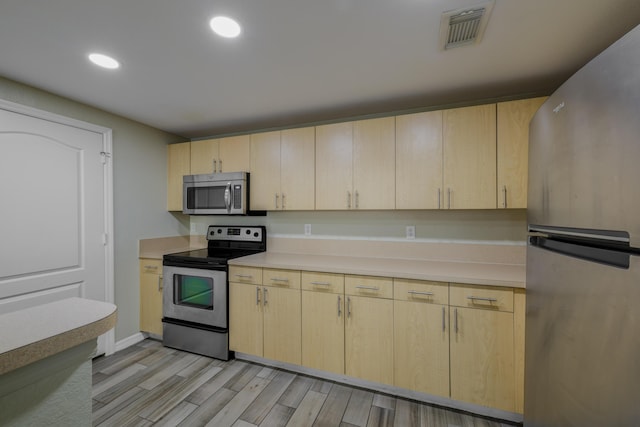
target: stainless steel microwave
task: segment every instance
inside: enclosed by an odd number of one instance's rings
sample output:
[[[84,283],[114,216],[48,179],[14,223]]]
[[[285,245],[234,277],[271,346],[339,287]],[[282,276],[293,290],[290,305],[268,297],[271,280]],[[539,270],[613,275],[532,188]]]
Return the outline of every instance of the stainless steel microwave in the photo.
[[[243,215],[249,213],[249,190],[248,185],[249,177],[247,172],[235,172],[231,173],[222,173],[191,175],[183,176],[183,213],[194,215]]]

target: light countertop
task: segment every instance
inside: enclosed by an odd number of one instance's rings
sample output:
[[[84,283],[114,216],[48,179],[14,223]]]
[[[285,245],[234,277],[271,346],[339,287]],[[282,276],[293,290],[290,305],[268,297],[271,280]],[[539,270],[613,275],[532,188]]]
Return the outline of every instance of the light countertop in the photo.
[[[0,315],[0,375],[19,368],[81,344],[97,337],[112,329],[116,322],[116,306],[108,303],[80,298],[70,298]]]
[[[453,261],[358,257],[267,252],[234,259],[229,261],[230,265],[248,266],[348,274],[388,277],[458,283],[525,288],[525,279],[526,273],[524,264],[509,264]]]

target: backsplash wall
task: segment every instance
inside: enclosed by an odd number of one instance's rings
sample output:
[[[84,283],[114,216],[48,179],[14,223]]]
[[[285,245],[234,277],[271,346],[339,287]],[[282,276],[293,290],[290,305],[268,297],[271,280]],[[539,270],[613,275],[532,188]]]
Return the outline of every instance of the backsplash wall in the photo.
[[[304,224],[311,224],[311,238],[344,238],[382,240],[406,240],[406,226],[415,225],[416,239],[443,241],[479,242],[524,244],[526,237],[526,210],[489,210],[425,211],[325,211],[269,212],[266,217],[220,216],[190,216],[191,235],[201,235],[206,233],[207,226],[212,224],[247,225],[265,225],[269,235],[304,236]]]

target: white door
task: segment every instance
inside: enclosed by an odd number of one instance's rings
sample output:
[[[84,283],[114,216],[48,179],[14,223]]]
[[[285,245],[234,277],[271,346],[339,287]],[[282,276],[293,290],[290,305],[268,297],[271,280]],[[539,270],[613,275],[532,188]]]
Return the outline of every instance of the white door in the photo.
[[[0,111],[0,314],[73,296],[112,302],[113,296],[108,294],[108,284],[111,279],[108,233],[110,226],[110,171],[105,154],[110,147],[110,130],[39,111],[2,103]],[[105,352],[108,337],[100,337],[98,355]]]

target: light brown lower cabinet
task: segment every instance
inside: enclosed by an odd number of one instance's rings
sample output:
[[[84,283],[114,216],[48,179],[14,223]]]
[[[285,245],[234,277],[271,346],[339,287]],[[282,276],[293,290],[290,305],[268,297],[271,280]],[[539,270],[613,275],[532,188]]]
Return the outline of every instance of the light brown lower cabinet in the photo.
[[[393,320],[392,279],[362,276],[345,276],[346,317],[345,322],[345,373],[350,376],[370,381],[393,385]]]
[[[298,365],[301,365],[301,320],[300,271],[264,269],[239,268],[231,267],[229,272],[230,280],[236,280],[230,283],[229,345],[231,350]]]
[[[345,344],[345,322],[344,276],[340,274],[302,272],[302,291],[301,295],[302,303],[302,365],[307,367],[340,374],[345,374],[344,352]]]
[[[449,359],[449,326],[448,283],[426,282],[394,279],[394,386],[440,396],[449,397],[449,376],[450,372]]]
[[[160,337],[162,337],[162,260],[156,259],[139,259],[140,269],[140,330]]]
[[[457,400],[514,412],[516,408],[514,326],[513,301],[513,289],[493,289],[451,284],[451,292],[450,323],[451,327],[450,348],[450,358],[451,398]],[[461,290],[459,300],[453,297],[457,290]],[[506,307],[502,306],[501,301],[507,301]]]
[[[230,346],[232,350],[265,358],[352,377],[511,412],[522,412],[524,340],[524,290],[509,288],[325,273],[320,273],[232,266],[230,270]]]

